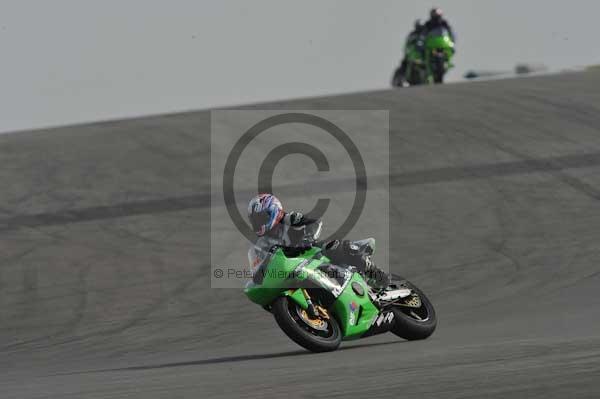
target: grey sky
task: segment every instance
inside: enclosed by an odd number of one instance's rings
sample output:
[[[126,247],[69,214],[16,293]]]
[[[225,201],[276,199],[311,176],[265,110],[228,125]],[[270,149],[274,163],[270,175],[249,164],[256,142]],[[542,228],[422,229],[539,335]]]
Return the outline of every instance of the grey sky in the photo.
[[[198,1],[108,0],[98,1],[66,0],[38,1],[26,0],[0,1],[0,131],[7,131],[156,113],[386,87],[400,56],[404,37],[417,17],[424,18],[432,3],[416,0],[379,0],[375,1],[309,0]],[[591,28],[597,26],[600,4],[597,0],[556,1],[552,0],[439,0],[436,4],[443,7],[458,36],[457,68],[450,77],[455,79],[471,68],[508,70],[521,61],[544,63],[554,69],[600,63],[600,54]]]

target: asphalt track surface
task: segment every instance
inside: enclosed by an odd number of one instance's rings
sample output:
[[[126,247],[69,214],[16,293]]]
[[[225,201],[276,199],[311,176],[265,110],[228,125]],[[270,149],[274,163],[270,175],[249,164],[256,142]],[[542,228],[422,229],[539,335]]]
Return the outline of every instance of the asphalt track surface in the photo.
[[[393,271],[409,278],[429,294],[439,314],[439,328],[429,340],[409,343],[390,334],[343,344],[339,352],[317,355],[305,352],[284,336],[267,312],[248,302],[239,290],[209,290],[208,240],[210,197],[206,171],[209,167],[209,115],[206,111],[1,135],[0,140],[0,393],[1,398],[193,398],[336,397],[503,398],[600,398],[600,71],[561,75],[357,94],[263,105],[259,108],[328,109],[389,109],[391,113],[391,216]]]

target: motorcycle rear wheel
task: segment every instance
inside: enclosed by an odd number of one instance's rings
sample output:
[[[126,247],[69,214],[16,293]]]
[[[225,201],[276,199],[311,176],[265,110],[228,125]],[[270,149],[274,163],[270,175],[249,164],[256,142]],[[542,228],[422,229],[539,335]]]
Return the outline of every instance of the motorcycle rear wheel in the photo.
[[[399,88],[400,88],[404,87],[405,81],[404,75],[401,67],[398,67],[395,71],[392,80],[392,87]]]
[[[413,308],[405,306],[395,305],[392,310],[394,314],[394,324],[391,330],[395,335],[408,340],[420,340],[425,339],[432,335],[436,328],[437,324],[437,317],[433,305],[423,292],[410,282],[404,279],[397,279],[395,275],[394,281],[400,285],[411,289],[418,297],[421,305],[417,308]]]
[[[300,316],[301,309],[298,305],[287,297],[281,297],[276,299],[272,306],[272,312],[277,323],[287,336],[299,345],[313,352],[327,352],[336,350],[340,345],[342,338],[341,330],[336,320],[332,316],[327,320],[323,329],[314,328]]]

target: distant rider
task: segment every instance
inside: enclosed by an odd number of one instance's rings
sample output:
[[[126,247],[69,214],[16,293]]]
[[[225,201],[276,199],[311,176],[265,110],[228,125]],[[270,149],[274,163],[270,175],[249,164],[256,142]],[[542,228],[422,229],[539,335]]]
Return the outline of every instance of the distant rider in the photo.
[[[404,76],[408,67],[407,53],[409,48],[413,46],[421,53],[423,53],[424,45],[424,37],[425,27],[419,18],[415,22],[413,31],[410,32],[405,42],[405,46],[404,57],[400,66],[399,73]]]
[[[358,248],[355,243],[347,240],[342,241],[318,242],[307,240],[305,233],[306,227],[320,221],[311,219],[296,211],[285,212],[279,199],[271,194],[259,194],[250,201],[248,207],[248,216],[253,230],[258,237],[255,246],[259,248],[265,253],[275,246],[279,246],[287,257],[297,257],[310,248],[317,246],[322,248],[324,253],[332,262],[354,266],[367,277],[367,284],[376,289],[384,289],[391,283],[388,275],[374,265],[371,261],[370,256],[360,256],[356,254]],[[257,267],[264,260],[257,257],[255,261]]]
[[[414,24],[413,31],[410,32],[406,40],[405,46],[408,47],[414,45],[418,47],[422,47],[423,45],[422,43],[424,39],[423,34],[425,30],[425,26],[420,19],[417,19]]]
[[[453,42],[455,42],[455,36],[454,32],[452,28],[448,22],[444,17],[442,9],[438,8],[433,8],[430,12],[430,19],[425,23],[424,28],[424,36],[436,29],[443,28],[447,30]]]

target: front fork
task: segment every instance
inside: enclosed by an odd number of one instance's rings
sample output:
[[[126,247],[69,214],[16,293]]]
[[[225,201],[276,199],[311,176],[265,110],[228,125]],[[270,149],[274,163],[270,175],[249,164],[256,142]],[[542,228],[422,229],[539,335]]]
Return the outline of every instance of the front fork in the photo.
[[[306,289],[302,288],[300,289],[306,301],[308,308],[307,306],[307,311],[309,316],[314,319],[318,317],[319,317],[318,311],[312,301],[309,294]]]
[[[303,309],[306,310],[310,318],[315,319],[320,318],[325,319],[329,319],[329,315],[326,309],[321,306],[314,304],[307,290],[303,288],[298,289],[286,291],[286,295]]]

